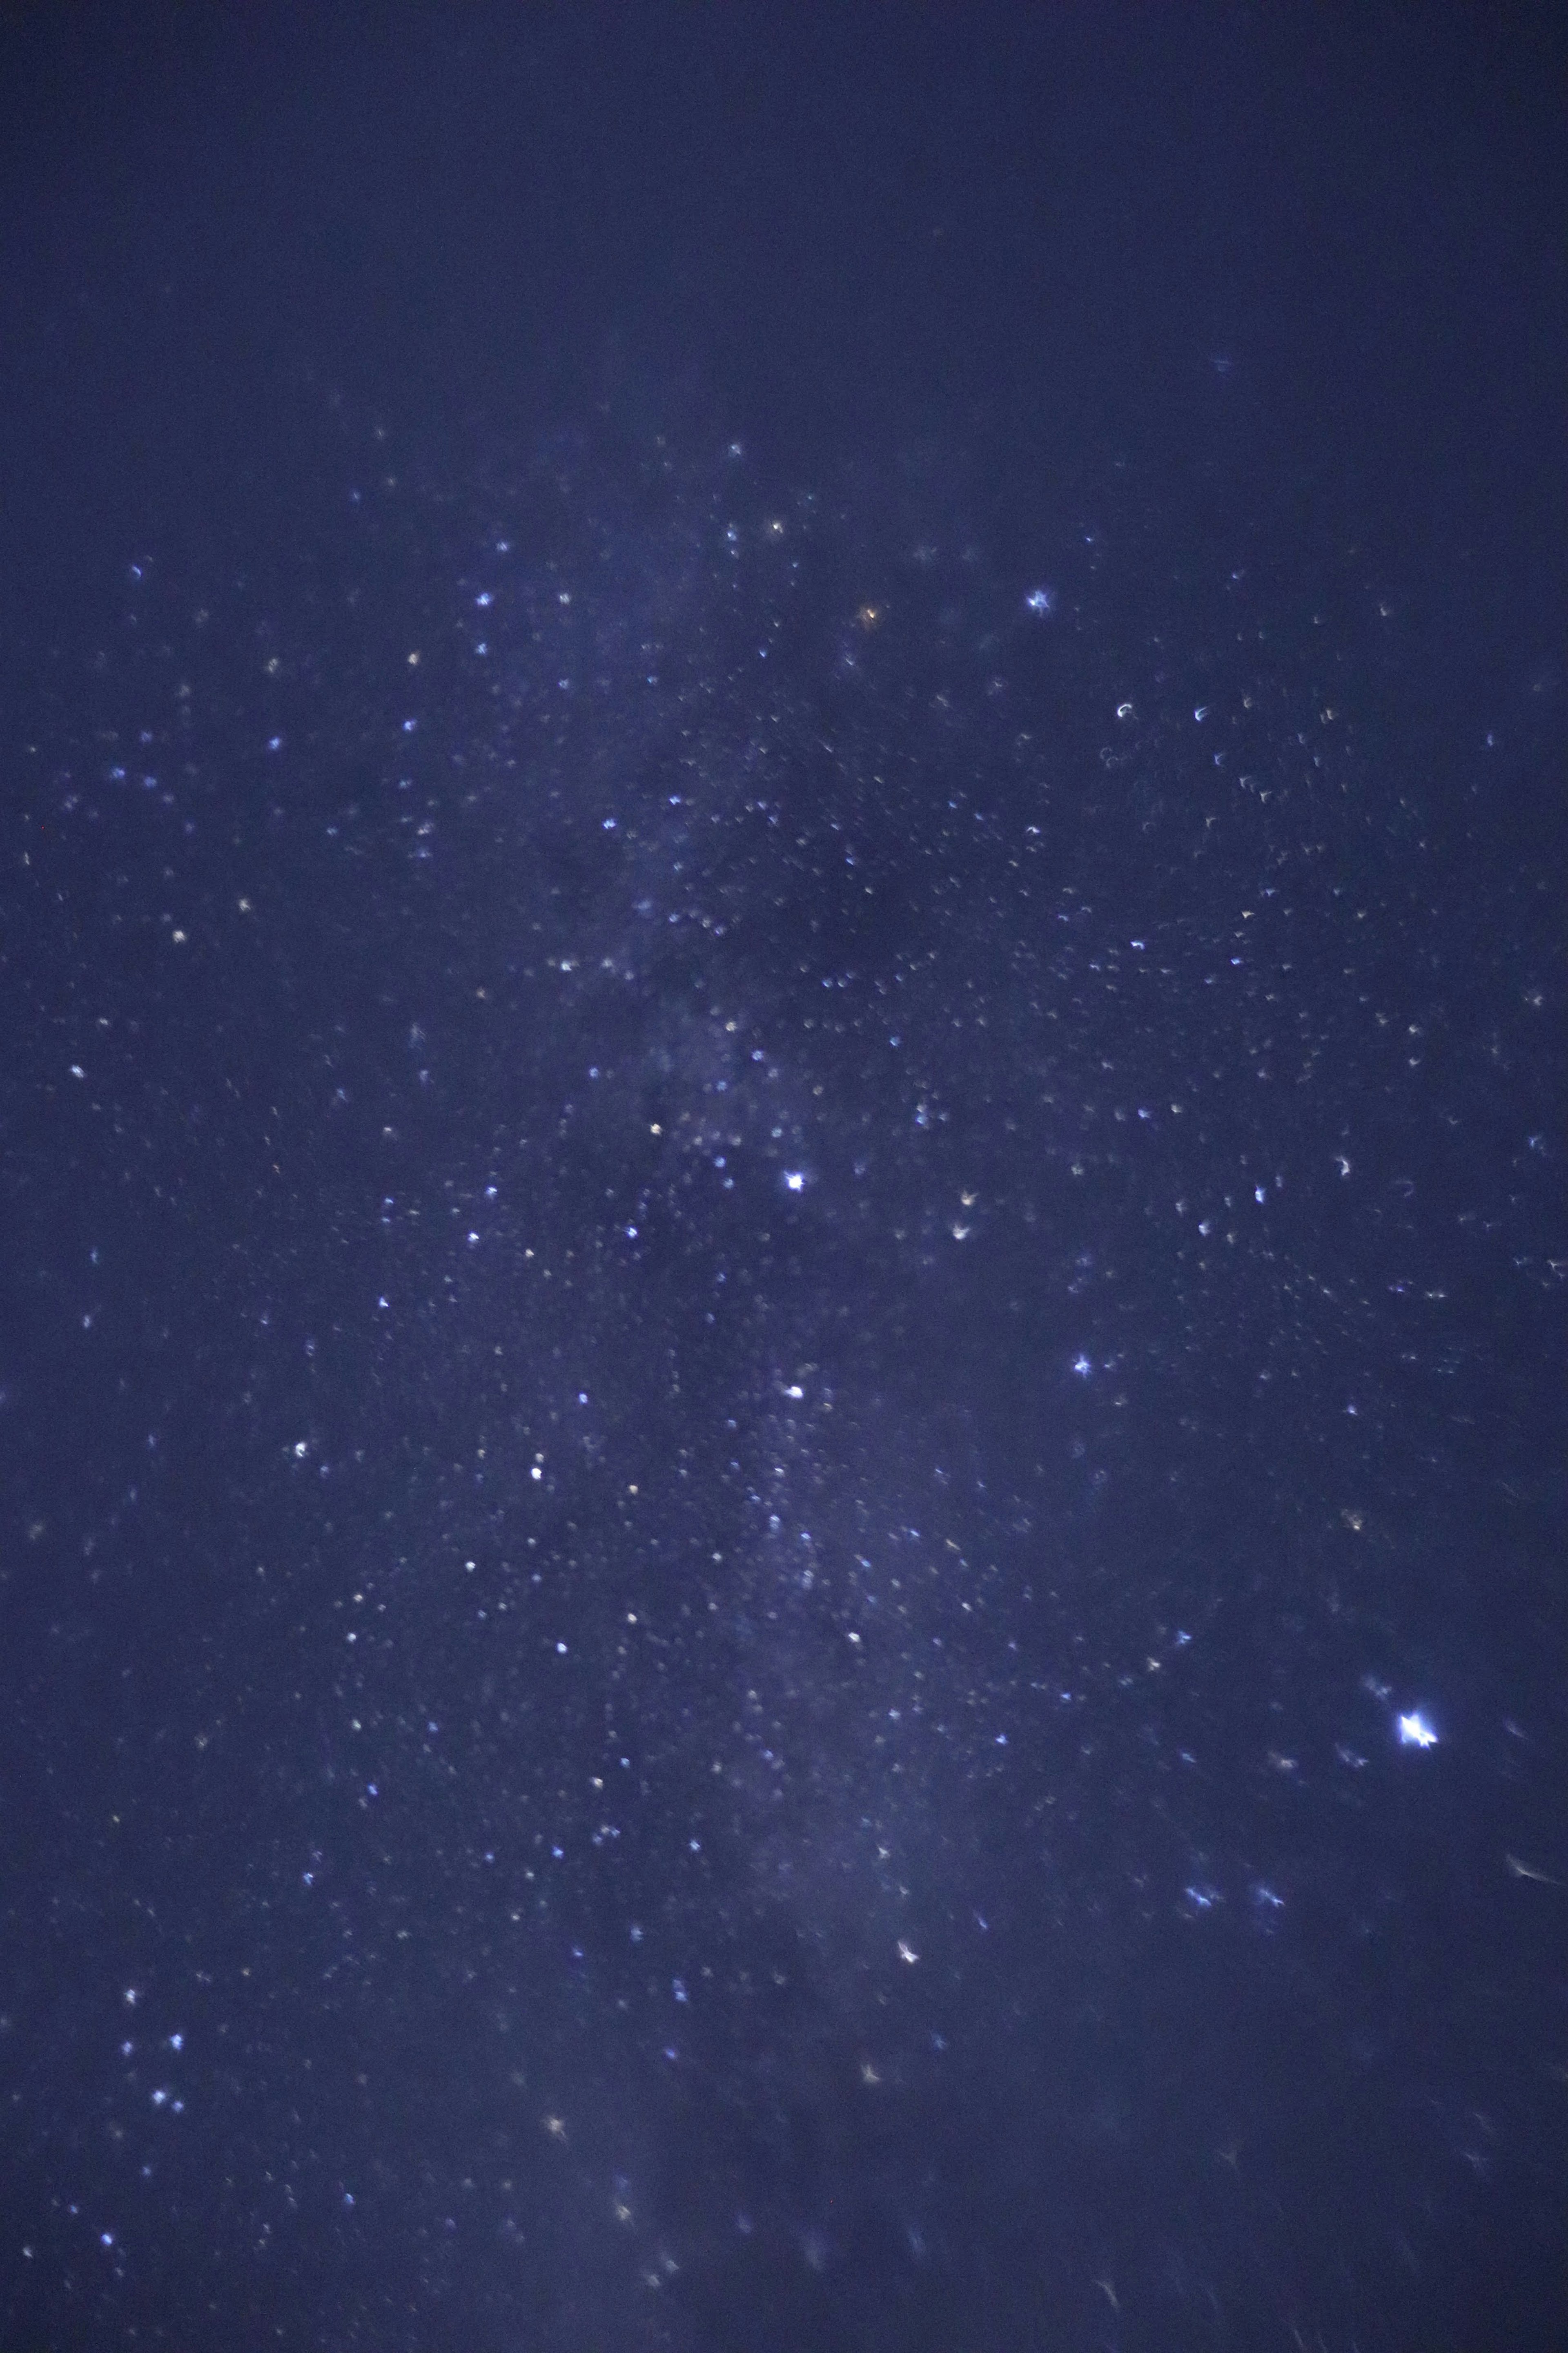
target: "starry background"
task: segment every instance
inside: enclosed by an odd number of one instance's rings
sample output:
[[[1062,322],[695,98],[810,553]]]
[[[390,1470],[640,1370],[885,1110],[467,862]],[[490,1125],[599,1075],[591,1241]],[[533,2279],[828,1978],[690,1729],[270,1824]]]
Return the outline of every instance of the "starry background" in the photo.
[[[1563,142],[1544,15],[1075,14],[495,11],[23,13],[5,31],[0,1056],[0,2336],[6,2345],[471,2348],[1544,2348],[1563,2342],[1568,2063],[1563,1537]]]

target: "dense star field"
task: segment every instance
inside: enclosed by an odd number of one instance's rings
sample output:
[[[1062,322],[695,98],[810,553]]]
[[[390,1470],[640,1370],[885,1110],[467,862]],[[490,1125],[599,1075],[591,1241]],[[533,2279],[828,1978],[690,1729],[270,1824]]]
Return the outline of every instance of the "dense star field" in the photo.
[[[1564,2126],[1550,1974],[1563,1685],[1539,1630],[1552,1511],[1532,1365],[1561,1307],[1560,1169],[1543,1073],[1562,995],[1554,902],[1509,830],[1560,710],[1560,673],[1522,653],[1494,709],[1421,578],[1351,528],[1353,496],[1242,484],[963,439],[783,481],[723,438],[616,396],[574,430],[455,450],[301,388],[311,455],[262,543],[138,546],[75,637],[51,638],[9,760],[23,779],[4,913],[32,940],[9,1065],[6,1562],[12,1865],[3,1912],[12,2327],[249,2345],[305,2306],[332,2345],[721,2346],[858,2348],[1061,2344],[1330,2343],[1386,2295],[1441,2310],[1496,2199],[1544,2236]]]

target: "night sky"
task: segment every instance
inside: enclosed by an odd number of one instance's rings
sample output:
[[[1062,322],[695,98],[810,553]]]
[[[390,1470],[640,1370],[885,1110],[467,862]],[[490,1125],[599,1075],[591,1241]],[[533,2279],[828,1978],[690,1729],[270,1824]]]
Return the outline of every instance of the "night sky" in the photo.
[[[0,2347],[282,2353],[1550,2353],[1568,2343],[1568,1604],[1564,1589],[1564,681],[1568,168],[1552,12],[1420,10],[308,9],[12,11],[0,44]]]

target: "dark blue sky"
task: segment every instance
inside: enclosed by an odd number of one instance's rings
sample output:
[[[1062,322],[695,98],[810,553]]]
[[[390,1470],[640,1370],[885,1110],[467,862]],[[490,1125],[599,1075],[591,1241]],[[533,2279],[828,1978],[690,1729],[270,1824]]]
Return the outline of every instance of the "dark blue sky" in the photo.
[[[1544,14],[405,10],[23,14],[4,37],[0,797],[0,2334],[7,2344],[910,2352],[943,2348],[1545,2348],[1562,2344],[1568,2052],[1563,1587],[1563,174],[1561,44]]]

